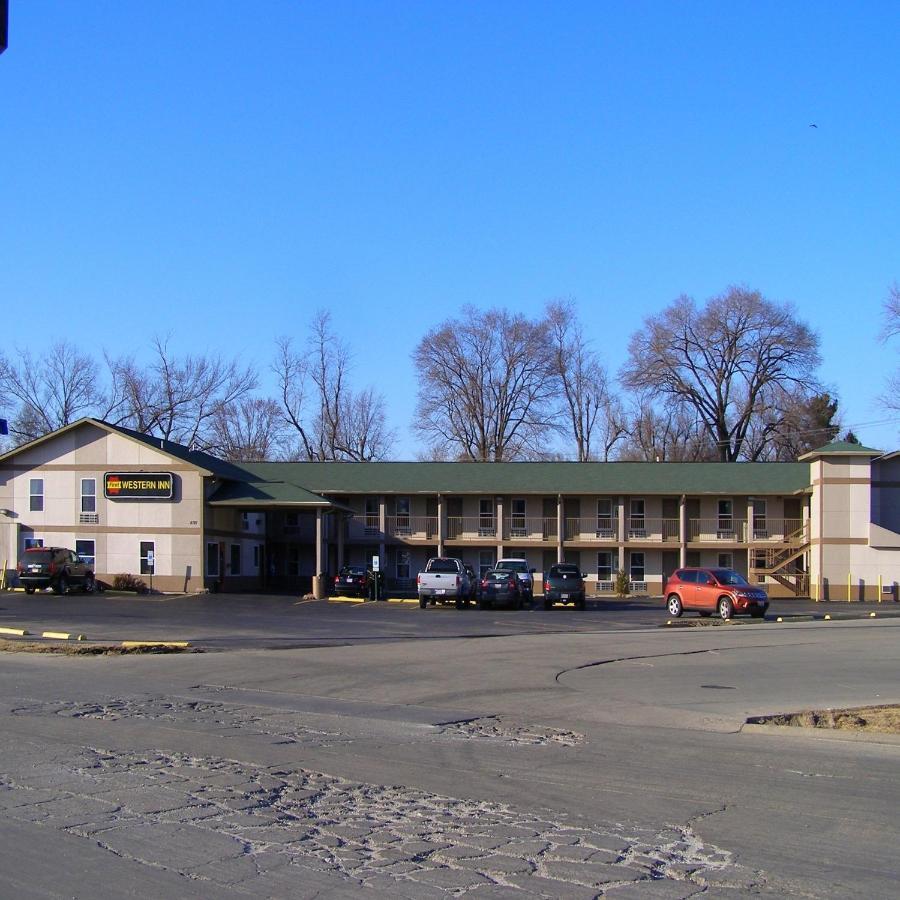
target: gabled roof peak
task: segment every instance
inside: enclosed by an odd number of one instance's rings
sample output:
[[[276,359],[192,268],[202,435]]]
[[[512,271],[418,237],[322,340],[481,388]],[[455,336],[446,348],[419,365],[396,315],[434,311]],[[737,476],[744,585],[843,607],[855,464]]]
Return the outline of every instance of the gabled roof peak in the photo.
[[[847,441],[834,441],[812,450],[797,458],[801,461],[811,460],[823,456],[858,456],[877,457],[882,455],[882,451],[864,446],[860,444]]]

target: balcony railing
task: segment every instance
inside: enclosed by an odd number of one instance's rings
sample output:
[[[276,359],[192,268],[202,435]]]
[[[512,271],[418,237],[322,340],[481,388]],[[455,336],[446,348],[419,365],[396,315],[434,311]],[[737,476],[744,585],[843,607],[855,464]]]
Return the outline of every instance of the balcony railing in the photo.
[[[556,541],[557,533],[557,521],[556,517],[541,518],[537,517],[514,516],[504,519],[503,540],[536,542],[545,541]]]
[[[689,540],[693,542],[734,542],[747,543],[747,521],[723,516],[713,518],[689,519]]]
[[[680,539],[679,518],[639,517],[633,516],[626,519],[626,531],[625,536],[626,540],[639,541],[673,542],[678,543]]]
[[[570,518],[565,520],[565,540],[570,541],[617,541],[618,535],[618,517],[604,517],[592,516],[594,517]]]
[[[436,540],[438,535],[438,516],[431,516],[396,515],[386,517],[386,532],[388,536],[413,540]]]
[[[458,540],[497,539],[498,535],[497,522],[496,518],[487,516],[463,517],[449,516],[447,520],[446,538],[450,540]]]

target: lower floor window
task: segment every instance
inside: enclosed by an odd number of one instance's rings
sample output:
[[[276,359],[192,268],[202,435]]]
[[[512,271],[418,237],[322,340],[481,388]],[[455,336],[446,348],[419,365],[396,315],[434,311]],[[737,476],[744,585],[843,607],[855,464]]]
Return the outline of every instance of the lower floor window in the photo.
[[[219,546],[217,542],[208,542],[206,546],[206,575],[212,577],[219,577]]]
[[[29,549],[35,547],[43,547],[44,543],[43,539],[25,538],[24,541],[24,548]]]
[[[86,563],[93,567],[95,564],[95,540],[76,540],[76,555]]]
[[[396,560],[396,577],[399,579],[408,579],[410,576],[410,552],[406,550],[398,550]]]
[[[288,545],[287,556],[287,574],[291,576],[298,576],[300,573],[300,558],[299,547],[295,544]]]
[[[643,582],[645,579],[645,557],[644,553],[632,552],[630,556],[630,580],[633,582]]]
[[[155,543],[142,541],[140,544],[140,574],[145,575],[150,575],[154,574],[155,568]]]
[[[718,567],[732,569],[733,567],[733,553],[718,553]]]
[[[612,579],[613,564],[612,561],[612,553],[608,551],[598,553],[597,562],[597,576],[599,581],[608,581]]]
[[[239,576],[241,573],[241,544],[232,544],[230,547],[230,574],[233,576]]]
[[[494,567],[494,553],[491,551],[481,551],[479,554],[479,577],[483,578],[488,571]]]

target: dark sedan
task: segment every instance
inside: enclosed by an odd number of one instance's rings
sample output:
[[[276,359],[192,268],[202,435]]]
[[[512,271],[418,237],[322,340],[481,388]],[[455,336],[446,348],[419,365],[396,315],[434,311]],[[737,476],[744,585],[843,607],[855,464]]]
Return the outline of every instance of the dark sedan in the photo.
[[[550,567],[544,578],[544,609],[550,609],[554,603],[572,604],[579,609],[585,609],[585,586],[583,576],[578,566],[573,564],[555,564]]]
[[[523,593],[520,582],[515,572],[503,569],[494,569],[485,573],[480,584],[479,609],[489,609],[497,605],[504,605],[514,609],[521,609],[523,605]]]
[[[344,566],[334,578],[334,592],[338,595],[361,597],[366,596],[368,589],[368,574],[366,568],[362,566]]]

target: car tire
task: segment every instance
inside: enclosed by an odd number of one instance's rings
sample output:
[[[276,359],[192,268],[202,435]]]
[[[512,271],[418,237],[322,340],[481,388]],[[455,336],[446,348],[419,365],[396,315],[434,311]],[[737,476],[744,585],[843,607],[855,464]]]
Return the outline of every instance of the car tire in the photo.
[[[667,609],[670,615],[676,618],[681,617],[683,610],[683,604],[681,598],[676,594],[671,594],[667,599]]]
[[[419,600],[419,605],[420,609],[425,609],[427,605],[427,598],[420,595]]]
[[[585,610],[586,606],[586,600],[584,596],[582,596],[576,601],[575,605],[578,610]]]
[[[24,589],[26,593],[26,594],[31,595],[35,593],[35,587],[31,586],[26,586]]]
[[[96,584],[93,575],[88,575],[85,579],[83,586],[84,593],[89,594],[93,594],[96,589]]]
[[[734,608],[733,603],[729,597],[721,597],[718,602],[718,611],[721,619],[726,621],[732,619],[734,612]]]
[[[68,582],[65,575],[61,575],[53,587],[53,594],[65,595],[68,590]]]
[[[765,610],[753,609],[750,612],[751,617],[754,618],[760,619],[764,618],[765,614]]]
[[[455,602],[455,607],[459,610],[464,608],[466,602],[464,598],[458,597]]]

